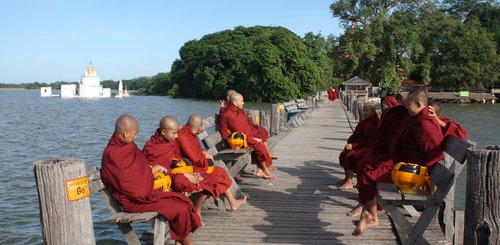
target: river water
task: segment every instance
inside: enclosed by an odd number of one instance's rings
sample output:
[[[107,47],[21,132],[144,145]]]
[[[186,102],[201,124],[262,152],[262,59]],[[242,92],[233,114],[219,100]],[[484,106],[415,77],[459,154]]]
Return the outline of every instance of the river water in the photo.
[[[135,96],[118,99],[76,99],[44,98],[40,97],[39,91],[0,91],[0,244],[42,244],[37,195],[33,172],[33,161],[41,159],[68,157],[83,158],[88,165],[100,165],[101,154],[114,129],[114,122],[119,115],[126,113],[134,115],[142,125],[136,141],[139,147],[143,146],[157,127],[158,122],[161,117],[168,114],[176,116],[182,124],[192,112],[206,117],[218,112],[218,102],[188,99],[172,99],[168,97],[148,96]],[[500,105],[443,105],[443,115],[452,118],[467,128],[470,139],[478,143],[479,147],[490,144],[499,144]],[[109,215],[100,197],[92,196],[91,201],[96,239],[99,244],[115,244],[123,238],[116,225],[102,222]],[[270,104],[256,104],[246,103],[246,109],[270,110]],[[463,207],[463,177],[457,191],[460,198],[457,203],[458,208]],[[150,229],[149,225],[139,225],[138,229]]]

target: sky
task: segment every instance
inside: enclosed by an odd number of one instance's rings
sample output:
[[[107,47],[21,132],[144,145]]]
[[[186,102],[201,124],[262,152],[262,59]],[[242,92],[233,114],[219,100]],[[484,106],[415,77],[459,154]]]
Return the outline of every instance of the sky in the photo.
[[[129,79],[141,76],[153,76],[160,72],[168,72],[174,60],[179,57],[178,52],[184,43],[190,40],[202,38],[204,35],[241,26],[249,27],[254,25],[275,26],[282,26],[301,36],[308,32],[338,35],[342,32],[338,19],[332,17],[328,7],[334,0],[253,0],[249,1],[233,0],[214,0],[210,1],[194,0],[165,0],[137,1],[91,0],[85,1],[73,0],[0,0],[0,83],[22,83],[35,82],[78,81],[91,61],[101,79]]]

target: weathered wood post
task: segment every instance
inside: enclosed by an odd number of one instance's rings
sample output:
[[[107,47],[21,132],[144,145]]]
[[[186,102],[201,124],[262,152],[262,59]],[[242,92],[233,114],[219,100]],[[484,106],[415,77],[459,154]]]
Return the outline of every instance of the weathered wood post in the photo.
[[[260,126],[264,127],[270,134],[270,117],[268,111],[260,111]]]
[[[280,131],[284,130],[287,122],[287,114],[286,110],[284,106],[284,104],[280,104],[280,109],[279,113],[280,118],[279,123],[280,121],[279,128],[281,129],[279,129]]]
[[[277,135],[279,134],[280,122],[280,104],[278,103],[273,103],[271,107],[271,120],[270,131],[270,135]]]
[[[61,159],[39,160],[34,162],[34,171],[38,193],[40,209],[40,218],[43,238],[45,244],[95,244],[95,240],[89,196],[90,192],[84,161],[80,159],[70,158]]]
[[[496,244],[500,244],[500,237],[499,233],[500,227],[500,161],[500,146],[490,146],[486,149],[476,150],[469,150],[467,160],[467,181],[466,196],[465,215],[464,244],[471,245]]]
[[[247,110],[246,112],[247,114],[254,124],[259,125],[260,125],[260,114],[259,110]]]

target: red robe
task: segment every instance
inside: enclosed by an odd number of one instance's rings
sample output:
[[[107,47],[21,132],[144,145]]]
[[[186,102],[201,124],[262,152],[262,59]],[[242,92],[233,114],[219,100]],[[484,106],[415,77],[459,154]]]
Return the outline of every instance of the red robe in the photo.
[[[375,114],[371,117],[361,121],[356,127],[353,133],[347,141],[348,144],[352,144],[352,150],[345,150],[340,154],[339,159],[340,164],[345,170],[349,170],[356,171],[356,166],[357,152],[366,147],[368,143],[374,135],[378,125],[378,118]]]
[[[451,135],[455,136],[461,139],[465,140],[467,136],[467,133],[465,129],[460,125],[456,123],[451,119],[443,117],[439,115],[439,119],[446,123],[446,126],[443,128],[442,129],[444,137],[445,138]]]
[[[214,166],[214,170],[209,174],[207,172],[208,166],[208,162],[204,154],[200,144],[196,135],[192,131],[192,129],[187,123],[178,134],[177,140],[178,142],[183,156],[187,157],[192,163],[194,168],[194,172],[199,172],[203,176],[209,175],[212,176],[216,183],[215,194],[215,198],[226,191],[231,185],[232,181],[228,174],[226,170],[218,166]]]
[[[267,130],[253,123],[243,110],[238,108],[231,103],[226,107],[226,109],[222,116],[221,114],[220,121],[220,132],[223,139],[227,139],[231,132],[244,132],[247,136],[247,141],[249,146],[255,150],[252,153],[252,161],[254,164],[262,162],[265,162],[268,167],[272,165],[272,160],[270,155],[264,143],[268,140],[269,136]],[[258,142],[253,139],[258,138],[262,139],[262,142]]]
[[[169,142],[164,141],[159,134],[159,128],[147,143],[146,141],[143,151],[149,164],[153,166],[159,164],[166,168],[170,171],[173,158],[182,158],[179,146],[177,141]],[[213,196],[215,195],[215,180],[210,176],[203,176],[204,180],[200,182],[198,186],[189,181],[183,174],[169,174],[172,180],[172,184],[171,187],[174,192],[186,192],[190,193],[196,191],[203,190],[209,193]]]
[[[125,143],[117,136],[114,133],[103,153],[101,174],[104,181],[112,193],[114,198],[125,212],[158,212],[167,219],[170,229],[170,233],[173,240],[180,240],[196,230],[201,224],[201,220],[190,200],[184,196],[173,192],[157,192],[153,191],[153,184],[154,180],[152,172],[144,155],[138,148],[135,143]]]
[[[330,87],[327,91],[328,97],[328,98],[330,101],[334,101],[335,100],[335,96],[333,88]]]
[[[391,171],[395,163],[404,162],[417,164],[428,167],[429,171],[432,171],[432,166],[444,157],[441,145],[444,139],[441,128],[435,119],[430,115],[427,106],[420,114],[407,120],[406,125],[401,131],[400,135],[394,147],[395,149],[393,157],[385,161],[372,163],[366,166],[359,182],[358,191],[359,189],[359,202],[364,203],[375,198],[376,192],[376,182],[392,182],[391,177]]]

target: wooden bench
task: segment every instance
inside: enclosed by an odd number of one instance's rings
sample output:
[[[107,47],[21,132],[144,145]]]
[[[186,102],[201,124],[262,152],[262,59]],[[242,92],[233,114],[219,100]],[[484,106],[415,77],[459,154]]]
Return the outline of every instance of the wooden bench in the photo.
[[[307,109],[299,108],[299,106],[295,100],[284,102],[284,106],[287,113],[286,120],[287,118],[287,125],[291,124],[293,128],[295,128],[304,124],[304,118],[305,120],[304,112],[308,110]]]
[[[105,219],[105,222],[117,224],[124,237],[128,244],[139,245],[141,244],[130,223],[143,222],[150,222],[154,220],[154,236],[153,244],[158,245],[163,245],[165,242],[165,237],[168,229],[166,219],[156,212],[132,213],[123,212],[109,190],[104,183],[101,178],[100,170],[95,166],[91,166],[87,171],[90,184],[90,189],[92,194],[98,192],[99,192],[112,216]]]
[[[431,172],[430,176],[437,190],[430,195],[424,195],[420,192],[414,195],[410,194],[402,194],[398,188],[393,183],[377,183],[377,187],[378,193],[377,197],[378,203],[382,206],[393,221],[401,241],[403,245],[410,244],[429,244],[422,236],[424,232],[436,214],[441,205],[443,200],[447,195],[461,171],[466,158],[467,149],[474,146],[469,143],[453,136],[448,136],[443,143],[443,147],[445,154],[445,160],[436,163]],[[412,225],[399,209],[400,205],[413,216],[419,217],[415,225]],[[416,210],[415,206],[425,207],[421,214]]]
[[[213,116],[203,119],[203,123],[204,131],[197,135],[200,141],[203,149],[210,154],[214,156],[215,161],[214,164],[225,169],[228,173],[232,180],[232,184],[230,189],[236,199],[243,198],[244,195],[239,188],[234,178],[238,175],[241,170],[251,163],[251,152],[254,150],[250,148],[242,149],[231,149],[223,139],[218,129],[219,116],[216,114]],[[214,200],[216,206],[221,210],[227,210],[223,195],[219,200]],[[206,203],[210,206],[210,201]]]

